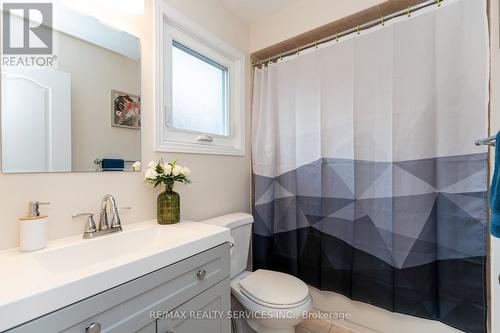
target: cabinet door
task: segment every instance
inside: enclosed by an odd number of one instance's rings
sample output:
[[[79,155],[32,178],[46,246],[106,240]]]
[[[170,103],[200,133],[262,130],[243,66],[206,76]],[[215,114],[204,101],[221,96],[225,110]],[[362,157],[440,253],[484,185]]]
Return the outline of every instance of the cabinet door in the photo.
[[[231,333],[230,322],[228,315],[230,308],[230,289],[229,280],[226,279],[173,310],[168,318],[157,320],[157,333],[192,333],[196,332],[211,333]]]
[[[137,331],[136,333],[156,333],[157,331],[156,320],[148,325]]]

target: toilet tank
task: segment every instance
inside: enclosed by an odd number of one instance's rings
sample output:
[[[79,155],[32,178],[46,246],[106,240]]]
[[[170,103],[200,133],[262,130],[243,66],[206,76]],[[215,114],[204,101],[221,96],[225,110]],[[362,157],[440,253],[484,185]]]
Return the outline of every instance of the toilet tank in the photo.
[[[234,213],[213,218],[201,222],[228,228],[229,228],[233,239],[232,241],[234,245],[231,249],[230,260],[230,274],[232,278],[246,270],[248,262],[251,236],[252,234],[252,230],[253,216],[246,213]]]

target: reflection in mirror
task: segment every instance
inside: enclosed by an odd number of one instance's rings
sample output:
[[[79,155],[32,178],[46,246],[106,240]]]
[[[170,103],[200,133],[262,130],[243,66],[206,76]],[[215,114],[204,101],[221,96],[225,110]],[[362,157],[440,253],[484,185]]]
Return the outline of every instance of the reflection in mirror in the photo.
[[[77,14],[66,9],[58,8],[54,15],[57,19],[53,29],[54,48],[53,52],[56,60],[52,66],[37,67],[33,66],[3,66],[1,78],[2,162],[2,173],[41,172],[102,171],[132,171],[134,162],[141,160],[140,43],[136,37],[104,25],[94,18]]]

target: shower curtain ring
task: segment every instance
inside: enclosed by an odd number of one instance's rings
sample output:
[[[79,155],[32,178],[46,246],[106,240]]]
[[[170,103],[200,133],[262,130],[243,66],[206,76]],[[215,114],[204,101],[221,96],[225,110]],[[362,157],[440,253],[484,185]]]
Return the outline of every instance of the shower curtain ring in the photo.
[[[385,26],[385,22],[383,14],[381,17],[381,26]]]
[[[319,42],[315,41],[315,49],[318,49],[318,43]]]
[[[339,40],[339,35],[337,31],[336,36],[336,41],[338,44]]]
[[[411,8],[412,7],[408,6],[407,11],[407,16],[410,17],[412,16],[411,12]]]
[[[357,29],[357,35],[360,35],[361,31],[360,33],[360,27],[358,24]]]
[[[300,48],[297,48],[296,55],[299,55],[300,53]]]
[[[437,7],[441,7],[441,4],[442,0],[436,0],[437,6]]]

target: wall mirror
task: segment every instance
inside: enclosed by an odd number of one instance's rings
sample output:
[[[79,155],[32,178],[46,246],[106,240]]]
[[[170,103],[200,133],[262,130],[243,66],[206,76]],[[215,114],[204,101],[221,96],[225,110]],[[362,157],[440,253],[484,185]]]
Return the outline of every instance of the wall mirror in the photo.
[[[52,22],[39,24],[46,34],[30,34],[30,42],[43,44],[44,40],[36,40],[52,33],[51,54],[9,54],[2,50],[1,87],[1,111],[2,173],[112,171],[138,171],[133,166],[141,157],[140,40],[136,37],[108,26],[92,17],[80,14],[67,8],[53,5]],[[15,44],[15,29],[23,26],[26,19],[11,11],[9,15],[11,34],[10,44]],[[35,61],[45,61],[43,66],[29,64],[30,58]]]

